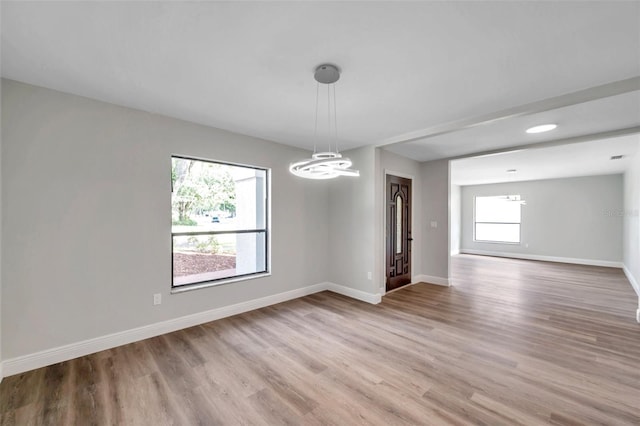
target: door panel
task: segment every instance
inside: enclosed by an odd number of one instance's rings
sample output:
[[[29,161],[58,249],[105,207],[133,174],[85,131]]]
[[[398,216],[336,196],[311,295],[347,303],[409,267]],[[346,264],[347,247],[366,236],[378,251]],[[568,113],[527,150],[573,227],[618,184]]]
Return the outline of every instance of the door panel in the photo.
[[[411,246],[412,242],[411,233],[411,180],[387,174],[386,181],[386,263],[386,291],[411,283]]]

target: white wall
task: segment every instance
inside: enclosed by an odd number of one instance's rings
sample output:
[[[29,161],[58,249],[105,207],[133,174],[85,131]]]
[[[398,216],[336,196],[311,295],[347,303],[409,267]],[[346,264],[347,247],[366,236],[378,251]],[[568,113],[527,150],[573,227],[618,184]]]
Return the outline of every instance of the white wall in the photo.
[[[386,174],[390,174],[413,179],[412,180],[412,279],[417,280],[422,273],[422,221],[422,187],[420,162],[409,159],[379,148],[379,161],[376,174],[377,178],[376,188],[377,202],[375,211],[380,213],[376,227],[376,239],[378,243],[376,251],[377,255],[380,292],[384,294],[386,277],[385,260],[385,222]]]
[[[640,298],[640,217],[640,151],[635,156],[631,165],[624,176],[624,209],[623,213],[624,229],[624,250],[623,260],[627,276]]]
[[[4,360],[84,340],[311,285],[326,280],[328,253],[329,196],[326,183],[299,179],[288,173],[288,162],[308,156],[308,152],[262,140],[11,81],[2,80],[2,153],[1,180],[3,201],[2,218],[2,356]],[[177,154],[255,165],[272,169],[272,276],[177,294],[170,294],[171,274],[170,155]],[[364,194],[355,193],[363,210],[372,207],[373,189]],[[162,305],[152,306],[152,294],[162,293]],[[357,272],[364,275],[370,266],[365,261]],[[373,241],[361,241],[362,246],[372,247]],[[347,212],[356,221],[360,212]],[[364,166],[365,179],[373,176]]]
[[[460,252],[461,232],[461,186],[452,184],[450,188],[450,251],[451,255],[455,255]]]
[[[375,229],[376,216],[375,207],[375,183],[376,157],[377,153],[375,147],[365,147],[343,152],[343,156],[350,158],[354,163],[353,168],[358,169],[361,177],[355,178],[341,178],[325,183],[329,188],[329,241],[330,247],[328,277],[330,282],[355,290],[370,294],[378,294],[378,288],[374,283],[379,277],[368,278],[368,272],[374,273],[376,263],[375,256],[376,252]]]
[[[597,176],[570,178],[471,186],[462,186],[462,251],[483,251],[534,256],[541,256],[590,261],[595,264],[613,266],[622,262],[622,217],[617,213],[623,209],[622,182],[622,175]],[[520,194],[527,204],[522,207],[521,228],[521,245],[473,242],[474,196],[508,195],[506,194]]]
[[[449,214],[449,160],[445,159],[421,163],[422,207],[422,245],[421,262],[422,274],[432,279],[437,278],[442,283],[448,282],[449,276],[449,230],[448,226]],[[437,227],[432,227],[430,222],[436,222]]]

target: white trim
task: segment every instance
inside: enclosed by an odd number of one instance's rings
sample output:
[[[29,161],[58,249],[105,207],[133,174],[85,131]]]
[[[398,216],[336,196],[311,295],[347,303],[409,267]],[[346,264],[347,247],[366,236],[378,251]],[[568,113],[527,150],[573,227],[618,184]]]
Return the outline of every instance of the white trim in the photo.
[[[640,300],[640,286],[635,278],[625,264],[624,266],[623,264],[623,270],[632,287],[635,291],[639,298]],[[639,305],[640,307],[640,302]]]
[[[343,295],[359,300],[372,304],[377,304],[381,302],[381,293],[370,293],[348,287],[333,283],[327,283],[327,290]]]
[[[516,253],[500,252],[470,249],[461,249],[459,253],[500,257],[515,258],[517,259],[532,260],[554,262],[575,264],[597,266],[618,268],[622,268],[623,266],[622,262],[602,260],[573,258],[550,256]]]
[[[327,282],[309,286],[265,297],[218,308],[119,332],[106,335],[6,360],[2,364],[3,375],[8,376],[42,367],[126,344],[212,321],[286,301],[322,291],[327,290]]]
[[[632,274],[631,272],[626,265],[623,265],[623,271],[635,292],[638,296],[638,307],[636,311],[636,320],[639,324],[640,322],[640,286],[635,278]]]
[[[403,178],[412,180],[412,181],[416,179],[414,175],[396,171],[384,168],[384,173],[386,178],[386,175],[391,175]],[[386,187],[386,183],[385,181],[385,185]]]
[[[451,207],[452,183],[451,175],[452,173],[452,162],[450,159],[447,163],[447,207],[447,252],[449,253],[447,257],[447,273],[450,274],[452,270],[452,243],[451,232],[452,228],[451,224],[452,220]],[[462,213],[461,209],[462,205],[462,191],[460,187],[460,216]],[[458,245],[460,247],[461,238]]]
[[[178,294],[204,288],[219,286],[239,282],[260,278],[268,277],[272,275],[270,271],[258,273],[248,275],[232,276],[226,279],[214,281],[210,280],[203,280],[203,282],[190,283],[178,284],[170,290],[170,294]],[[207,276],[211,276],[215,274],[224,273],[224,271],[215,271],[217,272],[212,272],[197,274],[185,275],[184,277]],[[235,269],[231,270],[235,273]],[[175,277],[178,278],[183,278],[181,277]]]
[[[6,360],[0,363],[0,380],[5,377],[83,356],[119,346],[179,330],[253,310],[327,290],[369,303],[376,304],[381,302],[381,294],[373,294],[328,282],[324,282],[293,290],[189,315],[144,326],[82,341]]]
[[[416,275],[414,278],[414,282],[421,282],[443,286],[447,286],[447,287],[451,285],[450,282],[449,278],[447,278],[425,275]]]

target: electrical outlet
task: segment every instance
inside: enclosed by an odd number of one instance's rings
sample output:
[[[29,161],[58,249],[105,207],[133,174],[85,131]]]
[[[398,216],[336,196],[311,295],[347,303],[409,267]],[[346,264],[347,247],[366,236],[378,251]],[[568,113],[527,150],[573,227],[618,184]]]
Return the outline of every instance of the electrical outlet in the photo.
[[[367,276],[368,280],[372,280],[372,272],[367,272]]]
[[[161,303],[161,293],[158,293],[153,295],[153,305],[160,305]]]
[[[431,221],[431,227],[433,228],[437,228],[438,224],[437,225],[437,221]]]

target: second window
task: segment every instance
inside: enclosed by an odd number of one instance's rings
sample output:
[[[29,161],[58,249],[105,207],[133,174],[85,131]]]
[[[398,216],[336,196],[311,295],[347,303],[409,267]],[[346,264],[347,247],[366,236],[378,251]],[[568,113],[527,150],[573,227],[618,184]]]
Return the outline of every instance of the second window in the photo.
[[[519,196],[511,195],[503,196],[481,196],[475,197],[474,240],[480,242],[510,243],[513,244],[520,243],[521,209],[521,203],[512,200],[519,199]]]

